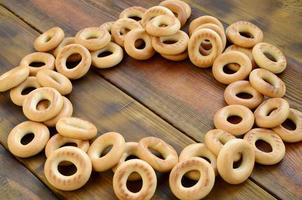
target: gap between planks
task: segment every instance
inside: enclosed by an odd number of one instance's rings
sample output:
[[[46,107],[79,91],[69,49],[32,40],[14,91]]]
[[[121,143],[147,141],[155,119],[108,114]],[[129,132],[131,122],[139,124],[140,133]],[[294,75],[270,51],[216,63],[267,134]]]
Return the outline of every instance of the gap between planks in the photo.
[[[101,74],[96,72],[96,69],[92,69],[94,73],[95,73],[100,77],[129,97],[134,100],[125,105],[123,108],[127,107],[133,103],[136,102],[140,104],[148,110],[149,110],[161,119],[184,135],[189,138],[195,142],[199,142],[192,136],[191,136],[176,126],[166,118],[159,113],[153,110],[152,108],[145,104],[141,101],[133,96],[126,90],[121,88],[116,84],[109,79],[105,77],[105,76]],[[35,31],[41,34],[43,32],[21,16],[16,13],[2,3],[0,3],[0,6],[7,10]],[[251,177],[248,178],[259,187],[269,194],[273,196],[275,198],[279,200],[281,200],[281,198],[279,197],[268,188],[266,187],[262,184]],[[34,174],[32,170],[28,169],[21,160],[15,157],[18,161],[20,163],[36,177],[48,188],[48,187],[39,177]],[[200,7],[195,5],[197,4],[193,4],[193,7],[195,7],[201,10],[205,13],[208,14],[206,10],[198,8]],[[56,194],[52,191],[52,193],[54,193],[56,197],[60,199],[61,197]],[[220,19],[218,19],[225,24],[229,24]],[[0,144],[8,151],[3,144]],[[188,0],[183,1],[188,2]],[[290,57],[292,59],[296,61],[296,60]]]

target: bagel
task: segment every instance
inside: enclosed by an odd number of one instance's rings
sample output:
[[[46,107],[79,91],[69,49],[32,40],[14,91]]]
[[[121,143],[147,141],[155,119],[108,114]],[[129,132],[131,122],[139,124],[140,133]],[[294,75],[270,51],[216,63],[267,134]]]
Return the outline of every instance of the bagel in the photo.
[[[286,59],[284,55],[281,50],[273,45],[266,43],[257,43],[259,44],[255,45],[252,51],[253,56],[255,60],[255,61],[259,67],[266,69],[272,72],[277,74],[282,72],[285,70],[287,63]],[[274,60],[272,60],[265,54],[268,54],[272,56]]]
[[[68,78],[61,74],[52,70],[46,69],[39,71],[36,76],[37,80],[41,86],[46,87],[50,87],[55,89],[63,95],[67,95],[67,94],[71,93],[72,89],[72,84],[70,80]]]
[[[95,51],[104,47],[111,41],[111,37],[108,31],[99,27],[89,27],[81,30],[76,34],[75,39],[76,43],[80,44],[87,48],[87,49],[91,51]]]
[[[238,184],[242,183],[248,179],[248,178],[251,174],[254,167],[255,159],[255,152],[253,148],[247,141],[240,139],[232,139],[225,144],[220,151],[218,156],[217,159],[217,168],[220,175],[225,181],[231,184]],[[239,167],[234,169],[233,165],[234,161],[235,161],[238,154],[242,154],[242,161]]]
[[[209,163],[205,160],[200,158],[193,157],[178,163],[172,170],[169,177],[169,185],[172,192],[177,198],[182,199],[198,200],[208,195],[212,189],[214,185],[215,179],[215,174],[213,169]],[[194,171],[198,171],[200,174],[198,182],[194,186],[188,187],[184,187],[182,184],[182,178],[187,172],[191,172]]]
[[[135,59],[140,60],[146,60],[152,57],[153,56],[155,52],[152,46],[152,44],[151,37],[142,29],[135,29],[130,31],[129,31],[125,37],[124,45],[125,51],[126,51],[128,55]],[[144,44],[143,48],[137,47],[136,42],[142,40]]]
[[[22,66],[18,66],[1,75],[0,78],[0,92],[4,92],[13,88],[17,86],[27,79],[28,76],[30,71],[29,68]]]
[[[286,87],[284,82],[277,76],[271,72],[267,70],[259,68],[260,69],[255,69],[250,73],[249,78],[250,83],[252,86],[254,88],[261,93],[266,96],[271,97],[282,97],[285,95],[286,91]]]
[[[251,48],[263,40],[263,33],[261,29],[257,26],[256,25],[246,21],[238,21],[234,23],[227,27],[226,32],[227,37],[232,43],[242,47],[249,48]],[[247,35],[243,35],[244,32]]]
[[[94,66],[101,69],[104,68],[108,68],[113,67],[117,65],[122,61],[124,53],[122,48],[118,45],[113,42],[110,42],[108,45],[101,49],[93,52],[91,52],[92,64]],[[102,56],[102,53],[106,53],[107,52],[111,53],[108,55]]]
[[[256,162],[263,165],[272,165],[276,164],[282,160],[284,158],[285,154],[285,146],[281,138],[273,131],[268,129],[260,128],[256,128],[251,130],[244,136],[244,140],[245,140],[254,148],[255,152],[255,162]],[[263,151],[256,146],[256,142],[260,140],[263,140],[271,146],[272,150],[271,152],[267,152]]]
[[[296,109],[290,108],[288,117],[286,118],[292,121],[295,125],[295,127],[293,130],[289,129],[282,125],[282,124],[274,128],[273,127],[273,131],[277,133],[282,139],[283,141],[292,143],[294,142],[298,142],[302,141],[302,113]]]
[[[178,30],[177,33],[169,36],[156,37],[152,37],[152,45],[155,50],[161,54],[170,55],[174,55],[182,53],[187,49],[188,45],[189,39],[188,35],[184,32],[180,30]]]
[[[54,27],[50,29],[43,33],[35,39],[34,43],[34,47],[36,51],[46,52],[54,49],[61,43],[64,38],[64,31],[59,27]]]
[[[64,47],[63,47],[61,51],[60,50],[56,59],[56,69],[57,71],[65,76],[70,79],[78,79],[82,77],[87,73],[90,68],[91,62],[91,56],[89,51],[83,46],[79,44],[71,44]],[[79,63],[75,66],[73,68],[69,68],[66,63],[68,58],[74,55],[81,55],[81,59]]]
[[[8,147],[11,153],[18,157],[25,158],[33,156],[37,154],[43,150],[46,144],[49,139],[50,135],[48,128],[44,125],[40,123],[29,121],[25,121],[21,123],[14,127],[8,135],[7,141]],[[34,136],[32,140],[29,143],[25,144],[22,143],[22,139],[31,132]]]
[[[92,171],[92,167],[91,162],[89,158],[85,152],[78,148],[70,146],[66,146],[58,149],[53,152],[46,160],[44,167],[44,173],[47,180],[52,186],[58,189],[65,191],[70,191],[78,189],[85,185],[89,179]],[[58,169],[59,164],[66,161],[70,162],[75,165],[77,170],[74,174],[70,176],[66,176],[62,174]]]
[[[255,123],[256,121],[257,126],[265,128],[273,128],[278,126],[282,124],[287,118],[289,114],[289,106],[288,102],[284,99],[280,98],[270,98],[261,103],[255,111],[254,113],[255,117]]]
[[[125,162],[120,165],[116,170],[113,177],[113,186],[114,192],[118,198],[118,199],[122,200],[129,199],[137,199],[150,200],[153,196],[155,192],[157,184],[157,178],[155,173],[152,167],[146,162],[142,160],[137,159],[133,159]],[[142,186],[140,190],[141,191],[135,192],[136,193],[130,191],[127,187],[127,182],[129,175],[135,173],[139,174],[142,180]]]
[[[120,160],[125,150],[125,144],[126,144],[124,139],[123,136],[118,133],[114,132],[109,132],[102,135],[95,139],[93,143],[89,146],[88,154],[91,160],[93,167],[94,170],[99,172],[104,171],[105,171],[112,168],[119,163]],[[112,144],[112,147],[109,152],[104,155],[101,154],[105,151],[107,147],[111,146]]]
[[[23,102],[23,112],[25,116],[29,119],[33,121],[40,122],[46,121],[54,117],[60,112],[63,107],[63,98],[60,93],[56,90],[52,88],[46,87],[41,87],[34,90],[27,95],[26,96]],[[48,101],[48,104],[46,109],[40,110],[38,109],[38,105],[39,103],[44,101],[44,100]]]
[[[172,146],[160,139],[155,137],[145,137],[139,141],[138,150],[138,155],[141,159],[146,161],[147,162],[156,170],[160,172],[165,172],[169,171],[176,165],[178,161],[178,157],[177,153]],[[152,149],[158,152],[162,155],[163,159],[160,158],[153,154],[150,150],[151,149]]]
[[[163,36],[167,36],[171,35],[176,34],[179,29],[180,31],[180,26],[181,26],[179,21],[176,17],[169,15],[160,15],[155,17],[147,23],[145,28],[147,33],[152,36],[159,37]]]
[[[93,138],[97,135],[97,129],[94,124],[88,121],[79,118],[73,117],[63,117],[58,120],[56,124],[56,128],[59,134],[65,137],[66,137],[83,140],[89,140]]]
[[[213,121],[214,121],[215,128],[224,130],[236,136],[239,136],[244,134],[250,130],[253,127],[254,123],[254,115],[251,110],[246,107],[242,105],[229,105],[222,108],[215,113]],[[229,117],[231,117],[232,116],[236,116],[241,118],[241,121],[238,123],[233,123],[228,121]]]
[[[213,64],[212,71],[214,78],[221,83],[225,84],[229,84],[234,82],[236,81],[243,80],[248,77],[252,69],[252,67],[250,59],[244,54],[240,52],[236,51],[231,51],[222,54],[218,56],[215,60]],[[224,69],[225,65],[229,64],[231,63],[235,63],[239,65],[240,66],[238,70],[238,71],[235,72],[231,74],[225,72]]]
[[[253,88],[249,82],[250,81],[241,80],[240,81],[236,81],[232,83],[225,88],[224,94],[224,98],[227,104],[230,105],[236,104],[243,105],[249,108],[249,109],[253,109],[255,108],[262,103],[263,99],[263,95],[255,89]],[[240,97],[239,94],[248,94],[252,97],[248,98]]]
[[[223,45],[220,36],[214,31],[210,29],[204,28],[205,29],[196,30],[198,31],[194,32],[189,40],[188,47],[188,54],[190,59],[192,63],[198,67],[205,68],[212,66],[216,58],[222,53],[223,49]],[[207,55],[203,55],[200,51],[200,47],[203,41],[204,41],[208,39],[212,46],[210,53]]]
[[[33,76],[34,76],[38,73],[37,72],[43,69],[48,69],[52,70],[54,69],[55,59],[53,55],[48,53],[39,52],[35,52],[30,54],[29,54],[22,58],[21,63],[20,61],[20,66],[24,66],[29,68],[29,74]],[[43,65],[37,67],[31,66],[36,63],[38,63],[38,64],[42,63]]]

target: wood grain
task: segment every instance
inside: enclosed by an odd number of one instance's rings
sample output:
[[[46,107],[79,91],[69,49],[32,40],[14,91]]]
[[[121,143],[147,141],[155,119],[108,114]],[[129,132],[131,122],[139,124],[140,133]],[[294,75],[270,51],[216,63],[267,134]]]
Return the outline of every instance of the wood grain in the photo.
[[[157,136],[168,142],[179,152],[185,146],[195,141],[190,139],[164,121],[152,112],[143,106],[95,73],[91,72],[82,79],[73,82],[74,88],[72,93],[69,97],[73,103],[76,116],[92,121],[98,128],[99,134],[109,131],[116,131],[122,133],[125,137],[127,141],[137,141],[141,138],[147,136]],[[33,51],[31,44],[38,33],[8,11],[0,7],[0,46],[7,46],[0,53],[0,74],[13,66],[17,65],[21,58],[26,54]],[[62,199],[100,199],[114,199],[112,187],[112,172],[100,173],[94,173],[86,185],[81,189],[71,192],[65,192],[57,190],[49,185],[43,174],[43,166],[45,159],[43,153],[28,159],[20,159],[20,161],[46,184]],[[235,186],[230,185],[219,179],[213,191],[208,197],[208,199],[247,199],[255,197],[258,199],[273,199],[275,198],[266,192],[251,181],[247,181],[243,184]],[[0,95],[0,127],[2,131],[0,135],[0,142],[7,148],[7,136],[10,130],[17,124],[25,119],[20,108],[16,106],[11,102],[7,93]],[[165,174],[158,174],[158,185],[156,193],[153,199],[174,199],[169,189],[167,181],[169,175]]]
[[[43,199],[45,200],[56,199],[56,196],[38,179],[27,169],[13,157],[0,145],[0,164],[1,168],[0,173],[0,187],[1,199],[9,199],[30,200],[28,199],[34,200]]]
[[[224,86],[218,83],[214,80],[210,70],[205,70],[197,68],[187,61],[175,63],[165,60],[158,55],[147,61],[137,61],[128,57],[117,67],[112,69],[98,71],[104,78],[108,80],[155,112],[174,126],[197,141],[202,141],[204,133],[213,127],[212,118],[216,110],[225,105],[223,98],[223,94]],[[90,0],[84,1],[58,1],[54,2],[49,6],[45,7],[45,1],[41,0],[27,1],[9,1],[3,0],[3,4],[16,13],[39,30],[44,31],[54,25],[58,25],[64,28],[69,34],[73,34],[81,28],[88,26],[94,26],[113,19],[123,9],[132,5],[139,5],[147,7],[157,4],[160,1],[142,1],[136,0],[132,1],[128,0],[124,1],[107,1],[103,0],[99,1]],[[287,153],[285,159],[278,165],[270,167],[269,172],[267,167],[259,166],[258,165],[252,177],[255,181],[281,198],[290,198],[297,199],[302,198],[302,193],[297,191],[296,185],[302,185],[302,175],[301,171],[302,161],[299,156],[302,149],[302,144],[296,144],[294,145],[287,145]],[[288,67],[285,72],[281,74],[282,79],[286,82],[287,88],[287,92],[286,99],[289,100],[291,107],[302,110],[302,70],[300,63],[288,57]],[[190,1],[193,8],[193,14],[191,19],[208,13],[205,6],[201,11],[198,1]],[[229,12],[227,3],[220,5],[220,1],[210,1],[208,6],[217,7],[221,7],[225,6],[225,12]],[[277,31],[270,41],[279,45],[274,38],[281,37]],[[243,6],[247,13],[255,7]],[[271,38],[266,29],[264,29],[266,38]],[[285,48],[285,50],[290,57],[292,52]],[[283,176],[290,173],[296,176]],[[78,20],[73,20],[76,15]],[[278,19],[273,22],[278,24]],[[277,180],[272,182],[272,177]],[[263,171],[267,172],[264,177]],[[64,7],[64,12],[60,9]],[[299,15],[295,21],[299,20]],[[286,40],[291,40],[291,36]],[[288,187],[283,187],[285,183]],[[255,20],[256,24],[260,21]],[[291,46],[292,42],[287,45]],[[222,8],[219,12],[223,12]],[[271,26],[279,26],[275,24]]]

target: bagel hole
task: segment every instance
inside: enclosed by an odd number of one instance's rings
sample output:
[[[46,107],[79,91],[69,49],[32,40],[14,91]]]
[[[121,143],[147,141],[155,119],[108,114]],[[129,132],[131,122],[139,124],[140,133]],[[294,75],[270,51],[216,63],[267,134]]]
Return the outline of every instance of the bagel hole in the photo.
[[[50,41],[52,38],[53,37],[47,36],[46,36],[44,40],[45,43]]]
[[[133,159],[140,159],[136,156],[134,155],[130,155],[126,157],[125,161],[127,161]]]
[[[244,37],[253,39],[254,37],[250,32],[240,31],[239,34]]]
[[[51,80],[52,78],[55,82],[60,83],[60,81],[57,76],[53,75],[49,76],[51,77]]]
[[[23,89],[21,93],[21,95],[26,95],[30,93],[32,91],[36,89],[35,87],[27,87]]]
[[[274,62],[277,62],[276,58],[271,54],[268,52],[264,52],[263,54],[270,60]]]
[[[48,100],[40,100],[42,101],[38,102],[38,105],[37,103],[36,109],[40,111],[43,110],[47,109],[49,107],[50,103],[50,101]]]
[[[229,74],[233,74],[237,72],[237,71],[230,68],[229,65],[229,64],[238,65],[237,63],[229,63],[225,65],[224,64],[223,71],[224,73]]]
[[[210,40],[206,39],[202,41],[201,46],[204,50],[211,50],[212,48],[212,42],[211,44]]]
[[[239,154],[240,158],[240,159],[233,162],[233,169],[236,169],[240,167],[242,163],[243,159],[243,157],[241,153]]]
[[[260,139],[256,141],[255,145],[259,150],[267,153],[272,152],[272,148],[270,144],[263,140]]]
[[[82,56],[78,53],[73,53],[75,54],[72,54],[68,57],[66,61],[66,65],[67,69],[72,69],[76,67],[82,60]],[[76,59],[76,60],[73,58],[79,58],[81,59]]]
[[[111,150],[113,146],[114,145],[110,145],[108,146],[101,152],[100,157],[102,157],[109,153]]]
[[[36,61],[38,62],[32,62],[28,65],[31,67],[41,67],[45,65],[45,63],[43,62]]]
[[[160,27],[167,27],[168,25],[164,23],[160,23],[159,26]]]
[[[68,161],[62,161],[58,164],[57,168],[60,174],[64,175],[65,176],[70,176],[74,175],[77,171],[77,168],[72,162]]]
[[[103,51],[105,52],[101,52],[96,56],[99,57],[104,57],[114,54],[110,51]]]
[[[271,109],[267,112],[267,116],[271,116],[269,115],[273,114],[273,112],[277,110],[277,108],[273,108]]]
[[[73,142],[68,142],[59,147],[62,148],[60,147],[70,146],[77,147],[77,144]]]
[[[242,118],[240,116],[232,115],[228,117],[227,120],[229,122],[233,124],[237,124],[241,122],[242,120]]]
[[[143,182],[142,178],[138,179],[140,180],[133,181],[129,181],[129,178],[127,181],[126,185],[128,190],[134,193],[135,193],[139,192],[142,188],[143,184]],[[141,177],[140,175],[141,174],[135,173],[137,172],[133,172],[128,176],[133,176],[133,175],[137,176],[137,175]]]
[[[297,127],[295,122],[294,122],[290,119],[286,119],[285,122],[282,123],[282,126],[287,129],[290,130],[296,130]]]
[[[223,146],[227,141],[222,138],[218,138],[218,140]]]
[[[199,52],[200,54],[204,56],[207,56],[211,54],[212,50],[210,49],[211,50],[206,50],[201,46],[200,45]]]
[[[197,180],[193,180],[189,178],[187,178],[188,173],[193,172],[193,173],[197,173],[198,175],[199,176],[200,176],[200,172],[197,170],[190,170],[192,171],[187,171],[189,172],[185,173],[181,180],[181,183],[183,187],[188,188],[192,187],[199,181]]]
[[[148,147],[148,150],[154,155],[160,159],[164,159],[163,160],[165,159],[161,153],[154,149],[150,147]]]
[[[165,40],[162,42],[165,44],[173,44],[177,43],[177,40],[169,39]]]
[[[137,16],[129,16],[127,17],[136,21],[140,21],[141,19],[141,17]]]
[[[236,95],[236,96],[242,99],[250,99],[254,96],[250,94],[245,92],[241,92],[237,94]]]
[[[136,49],[144,49],[146,45],[145,41],[143,39],[139,39],[135,41],[135,45],[134,43]]]
[[[131,30],[128,28],[122,28],[120,31],[120,35],[125,35]]]
[[[271,85],[273,85],[273,84],[270,80],[266,78],[262,78],[262,80]]]
[[[211,164],[211,160],[207,157],[203,156],[199,157],[205,160]]]
[[[91,35],[87,37],[86,36],[86,40],[97,39],[98,39],[98,36],[94,35]]]
[[[22,145],[26,145],[30,143],[34,138],[34,134],[32,133],[28,133],[26,134],[22,137],[20,142],[21,142]]]

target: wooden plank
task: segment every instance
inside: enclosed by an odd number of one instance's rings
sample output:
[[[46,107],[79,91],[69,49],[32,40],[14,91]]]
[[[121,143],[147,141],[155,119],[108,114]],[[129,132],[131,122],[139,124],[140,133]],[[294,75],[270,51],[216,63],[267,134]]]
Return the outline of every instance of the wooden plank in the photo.
[[[160,137],[175,147],[179,153],[184,146],[194,142],[133,99],[99,76],[91,72],[82,79],[73,82],[74,86],[74,90],[69,97],[73,103],[76,116],[82,117],[95,123],[100,133],[108,131],[116,131],[122,133],[125,137],[127,141],[136,141],[143,137],[152,135]],[[0,53],[0,73],[17,64],[22,57],[33,50],[31,44],[38,33],[24,23],[6,10],[0,7],[0,34],[1,38],[0,43],[1,46],[7,46]],[[113,199],[112,180],[112,172],[100,173],[93,173],[91,178],[87,184],[79,190],[71,192],[63,192],[55,189],[47,182],[43,173],[43,166],[45,159],[44,154],[39,155],[28,159],[20,159],[24,164],[28,168],[55,192],[61,199],[100,199]],[[273,199],[275,198],[259,187],[251,181],[247,181],[243,184],[236,186],[229,185],[220,179],[218,179],[213,191],[208,197],[208,199],[243,199],[255,197],[259,199]],[[8,94],[0,94],[0,127],[2,131],[0,135],[0,142],[7,148],[7,133],[17,124],[25,119],[21,112],[21,109],[13,104],[9,99]],[[158,176],[158,187],[154,199],[174,199],[170,192],[167,181],[168,174],[162,174]],[[14,52],[13,56],[8,54]]]
[[[27,169],[15,159],[0,145],[0,164],[1,168],[0,173],[0,187],[1,199],[17,199],[22,200],[33,199],[37,200],[43,198],[44,200],[51,199],[56,199],[56,196],[38,179]]]
[[[127,57],[124,60],[118,67],[111,69],[98,71],[101,75],[138,100],[173,125],[198,141],[202,141],[204,133],[213,127],[212,118],[216,110],[225,105],[223,98],[223,92],[224,86],[218,83],[214,80],[210,69],[205,70],[196,68],[189,61],[174,63],[164,60],[157,55],[152,60],[144,61],[137,61]],[[69,34],[73,34],[82,27],[98,25],[106,21],[111,20],[124,8],[134,5],[138,5],[148,7],[152,5],[156,5],[159,1],[142,1],[138,0],[112,1],[101,0],[101,1],[88,0],[84,2],[74,1],[60,1],[54,2],[49,6],[45,7],[45,2],[41,0],[35,0],[30,3],[26,1],[11,1],[3,0],[4,5],[12,10],[39,29],[43,31],[54,25],[58,25],[67,30]],[[298,144],[294,145],[287,145],[287,153],[285,159],[278,165],[271,167],[265,176],[261,173],[269,168],[258,165],[252,177],[256,182],[282,198],[302,199],[302,194],[296,186],[302,184],[302,175],[301,171],[302,161],[298,152],[302,152],[302,146]],[[286,83],[287,87],[287,92],[286,99],[288,99],[292,107],[302,110],[302,78],[302,69],[297,61],[288,58],[288,68],[281,76]],[[191,1],[193,8],[193,18],[206,14],[204,11],[197,7],[198,1]],[[288,176],[294,171],[295,176]],[[60,12],[60,8],[64,8],[64,12]],[[265,34],[268,38],[267,30],[265,29]],[[76,15],[78,20],[73,20]],[[292,53],[286,49],[287,53]],[[272,181],[272,177],[277,181]],[[275,37],[279,37],[277,33]]]

